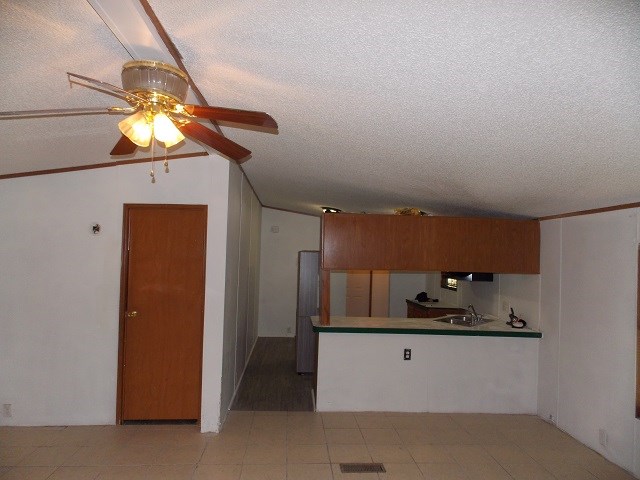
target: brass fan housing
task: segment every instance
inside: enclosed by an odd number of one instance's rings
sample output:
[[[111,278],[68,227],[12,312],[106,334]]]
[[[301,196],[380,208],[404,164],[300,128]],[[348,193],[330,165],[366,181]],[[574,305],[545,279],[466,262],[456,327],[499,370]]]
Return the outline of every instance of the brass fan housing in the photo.
[[[121,76],[123,89],[127,91],[143,97],[153,103],[169,104],[184,103],[188,90],[188,78],[186,74],[176,67],[162,62],[145,60],[143,61],[130,61],[123,65]]]

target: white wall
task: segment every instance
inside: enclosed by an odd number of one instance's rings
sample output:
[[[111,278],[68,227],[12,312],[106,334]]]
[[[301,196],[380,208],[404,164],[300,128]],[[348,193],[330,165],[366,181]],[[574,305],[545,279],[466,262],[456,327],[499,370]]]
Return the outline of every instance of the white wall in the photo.
[[[298,252],[302,250],[320,250],[320,217],[299,214],[266,208],[262,208],[260,265],[259,320],[258,335],[264,337],[282,337],[295,335],[297,296],[297,284]],[[272,227],[277,227],[278,233],[272,232]]]
[[[406,317],[407,311],[406,299],[414,299],[417,294],[423,291],[426,291],[432,298],[435,292],[429,292],[427,278],[427,274],[423,273],[401,272],[390,272],[389,312],[389,317]]]
[[[0,181],[0,298],[0,402],[13,404],[13,417],[0,417],[0,425],[114,424],[115,418],[123,203],[175,203],[208,205],[202,401],[202,430],[216,430],[219,424],[222,353],[229,162],[219,157],[210,156],[170,162],[171,174],[158,173],[156,185],[149,182],[148,164],[142,164],[13,179]],[[103,229],[98,237],[90,234],[90,224],[99,222]]]
[[[544,418],[553,417],[559,427],[615,463],[640,476],[640,446],[637,433],[640,424],[635,418],[635,377],[638,225],[638,209],[630,209],[541,222],[541,303],[543,337],[539,367],[539,415]],[[608,436],[608,446],[599,445],[599,429],[604,429]]]
[[[225,418],[241,379],[257,337],[258,299],[257,283],[259,279],[259,257],[261,206],[246,178],[237,166],[231,165],[229,175],[229,213],[227,227],[226,282],[224,315],[222,388],[221,405],[221,422]]]
[[[440,412],[515,413],[534,414],[536,410],[538,339],[458,336],[383,334],[319,333],[319,360],[317,382],[317,411],[373,411]],[[412,348],[411,361],[403,361],[404,348]]]

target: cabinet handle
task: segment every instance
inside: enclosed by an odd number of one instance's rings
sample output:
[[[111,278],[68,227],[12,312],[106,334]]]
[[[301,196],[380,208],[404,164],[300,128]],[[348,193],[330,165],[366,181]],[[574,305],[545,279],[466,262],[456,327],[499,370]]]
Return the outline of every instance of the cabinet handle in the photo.
[[[130,311],[132,312],[127,312],[126,315],[128,317],[136,317],[137,315],[137,311]]]

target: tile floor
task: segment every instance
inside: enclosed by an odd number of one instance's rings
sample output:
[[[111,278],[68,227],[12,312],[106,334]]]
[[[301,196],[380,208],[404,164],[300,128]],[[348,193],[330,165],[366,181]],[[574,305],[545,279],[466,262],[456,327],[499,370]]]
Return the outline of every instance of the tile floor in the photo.
[[[320,480],[426,479],[441,480],[511,480],[564,479],[587,480],[629,480],[633,477],[556,428],[533,416],[519,415],[452,414],[257,412],[232,411],[221,434],[201,434],[196,426],[92,426],[70,427],[0,427],[0,479],[66,479],[70,480],[105,479]],[[372,462],[384,462],[387,474],[341,474],[338,463],[343,462]]]

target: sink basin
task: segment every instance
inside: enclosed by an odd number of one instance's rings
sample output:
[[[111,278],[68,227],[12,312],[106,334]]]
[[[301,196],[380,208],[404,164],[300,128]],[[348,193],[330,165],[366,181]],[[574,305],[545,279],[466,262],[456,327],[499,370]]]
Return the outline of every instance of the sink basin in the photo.
[[[476,322],[472,322],[472,316],[468,314],[465,315],[449,315],[441,318],[435,319],[436,321],[449,324],[469,327],[483,325],[494,320],[482,318]]]

